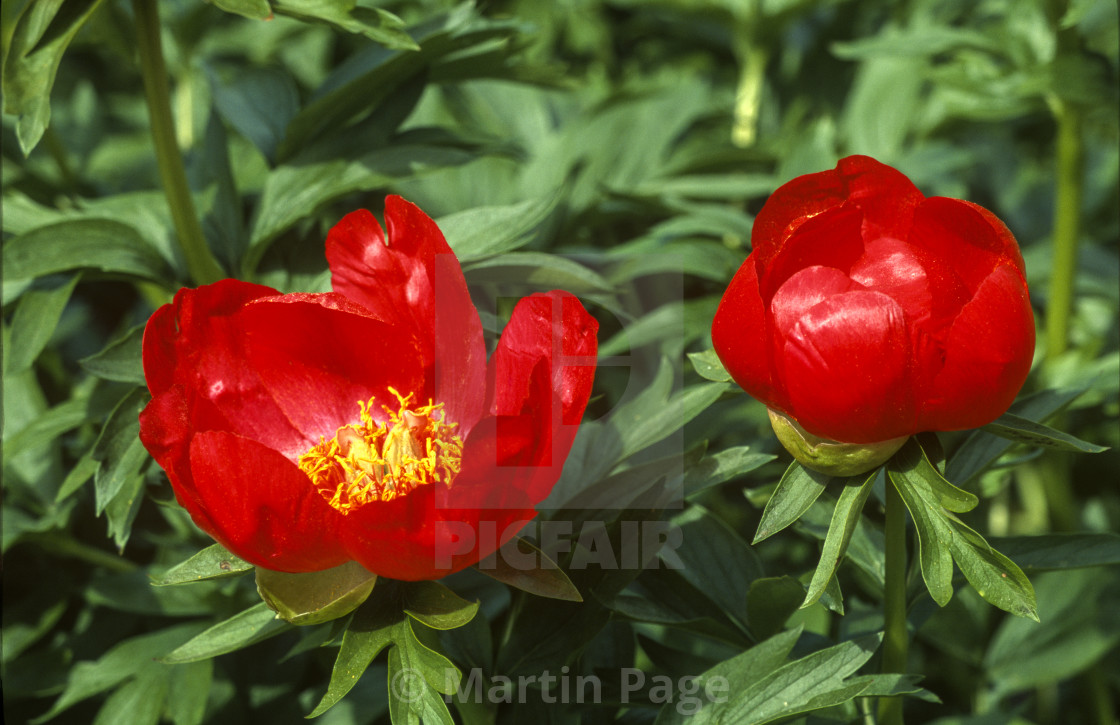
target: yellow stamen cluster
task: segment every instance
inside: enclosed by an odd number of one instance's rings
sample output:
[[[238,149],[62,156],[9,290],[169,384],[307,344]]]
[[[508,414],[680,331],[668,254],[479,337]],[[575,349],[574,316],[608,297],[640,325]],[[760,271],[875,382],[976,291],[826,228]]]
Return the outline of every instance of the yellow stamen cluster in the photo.
[[[341,426],[331,440],[323,439],[299,458],[298,465],[308,476],[315,487],[331,506],[344,514],[373,501],[388,501],[407,494],[419,486],[441,483],[449,487],[460,469],[463,445],[461,438],[453,433],[458,424],[446,422],[442,403],[409,407],[413,395],[402,396],[390,387],[399,404],[399,410],[394,411],[388,406],[381,406],[389,416],[389,421],[375,422],[371,413],[374,401],[359,401],[360,419],[358,423]]]

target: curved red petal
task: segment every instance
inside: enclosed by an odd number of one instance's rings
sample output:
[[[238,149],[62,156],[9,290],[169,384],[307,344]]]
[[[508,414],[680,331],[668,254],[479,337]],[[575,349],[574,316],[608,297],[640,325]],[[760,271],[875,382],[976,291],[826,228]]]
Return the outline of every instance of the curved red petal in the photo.
[[[1026,286],[1018,269],[1009,263],[996,268],[980,286],[974,299],[965,306],[949,332],[943,367],[933,382],[932,391],[921,412],[922,428],[928,430],[958,430],[986,425],[1005,412],[1021,388],[1030,370],[1035,342],[1035,326]]]
[[[423,390],[423,361],[418,344],[407,329],[396,328],[372,317],[339,294],[319,295],[290,295],[261,299],[245,307],[239,319],[243,333],[241,342],[244,359],[257,373],[262,386],[260,393],[268,396],[298,430],[304,432],[304,439],[294,448],[275,447],[293,460],[323,436],[330,439],[341,425],[359,421],[359,403],[376,396],[376,402],[398,409],[398,402],[388,388],[392,387],[402,394]],[[375,419],[388,417],[376,404],[372,411]]]
[[[924,197],[904,174],[869,157],[856,155],[841,159],[835,169],[797,177],[774,192],[756,218],[752,232],[752,246],[759,254],[758,264],[763,268],[769,266],[770,260],[787,245],[795,230],[822,213],[843,206],[858,209],[862,218],[862,234],[867,240],[886,235],[904,238],[915,207]]]
[[[370,211],[361,210],[349,214],[334,227],[328,235],[326,250],[334,290],[359,303],[377,318],[413,329],[429,374],[424,395],[442,401],[450,418],[469,428],[482,413],[484,405],[486,351],[480,321],[458,262],[435,223],[414,205],[395,195],[386,199],[385,213],[388,240]]]
[[[190,443],[190,466],[198,505],[207,512],[212,526],[208,533],[233,553],[253,564],[277,571],[294,572],[318,571],[339,565],[350,559],[337,536],[342,517],[322,498],[302,471],[279,453],[255,441],[221,431],[209,431],[196,434]]]
[[[789,335],[783,353],[785,379],[789,390],[790,409],[786,411],[808,431],[818,436],[848,443],[872,443],[914,433],[916,422],[909,377],[909,343],[904,311],[898,304],[882,293],[870,291],[853,291],[829,298],[812,308],[802,317]]]
[[[934,255],[951,261],[956,274],[964,283],[970,294],[974,294],[996,266],[1008,262],[1023,273],[1023,262],[1018,246],[1010,232],[989,212],[976,205],[956,199],[935,197],[927,199],[918,207],[908,241]]]
[[[224,280],[198,289],[183,289],[177,293],[172,304],[163,306],[153,315],[145,329],[143,348],[145,375],[153,395],[160,395],[174,385],[183,386],[185,400],[189,400],[191,423],[195,430],[215,429],[236,431],[282,450],[302,449],[310,441],[277,406],[265,389],[256,368],[249,363],[244,352],[246,337],[240,315],[248,303],[277,294],[273,289],[232,280]]]
[[[770,345],[771,327],[759,290],[754,257],[749,257],[736,273],[723,296],[713,319],[711,332],[714,349],[729,374],[751,396],[770,406],[785,408],[786,402],[775,377],[772,349]]]

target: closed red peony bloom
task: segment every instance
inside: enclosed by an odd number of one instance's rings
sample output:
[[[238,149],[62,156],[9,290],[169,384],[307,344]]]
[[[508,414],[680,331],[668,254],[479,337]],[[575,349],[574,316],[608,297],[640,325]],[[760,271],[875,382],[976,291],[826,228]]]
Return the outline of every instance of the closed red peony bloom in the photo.
[[[369,211],[351,212],[329,233],[326,248],[334,292],[322,294],[279,294],[270,288],[233,280],[181,291],[149,319],[142,344],[145,374],[153,399],[141,415],[141,440],[170,478],[178,500],[202,529],[238,556],[260,567],[285,572],[319,571],[353,560],[380,576],[404,580],[434,579],[479,561],[515,532],[515,522],[531,518],[558,478],[589,397],[596,365],[597,324],[575,297],[558,290],[521,299],[488,362],[481,325],[458,262],[435,223],[410,202],[390,196],[385,209],[387,236]],[[476,535],[483,526],[498,535]]]
[[[796,178],[775,191],[758,215],[752,233],[753,251],[731,281],[714,318],[712,333],[715,349],[730,374],[749,394],[792,419],[814,436],[848,443],[869,444],[922,432],[965,429],[988,424],[1008,409],[1029,372],[1036,335],[1021,254],[1011,232],[990,212],[970,202],[940,197],[927,198],[901,173],[868,157],[853,156],[841,160],[835,169]]]

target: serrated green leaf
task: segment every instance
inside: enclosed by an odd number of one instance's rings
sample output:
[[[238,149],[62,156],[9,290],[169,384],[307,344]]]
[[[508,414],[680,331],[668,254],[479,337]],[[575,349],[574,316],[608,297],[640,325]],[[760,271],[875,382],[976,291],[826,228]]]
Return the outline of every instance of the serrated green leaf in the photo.
[[[35,287],[23,292],[12,320],[10,344],[4,359],[6,375],[16,374],[29,368],[49,341],[80,278],[80,274],[61,280],[56,280],[54,284]]]
[[[353,560],[327,570],[302,573],[291,573],[279,572],[257,567],[255,576],[258,593],[279,618],[296,625],[304,626],[323,623],[349,614],[368,598],[378,577]]]
[[[729,382],[731,377],[724,367],[714,349],[696,353],[688,353],[688,357],[697,373],[705,379],[717,382]]]
[[[238,650],[269,638],[289,629],[293,625],[276,618],[275,614],[265,603],[261,602],[211,627],[162,657],[159,661],[169,664],[187,663],[207,659]]]
[[[478,612],[479,602],[470,602],[463,599],[445,586],[436,581],[425,581],[406,585],[404,591],[404,612],[426,626],[439,630],[449,630],[466,625]]]
[[[757,544],[795,522],[818,498],[832,478],[805,468],[795,460],[787,469],[780,480],[776,489],[765,507],[752,544]]]
[[[508,585],[538,596],[581,603],[583,598],[568,576],[548,555],[530,542],[515,536],[504,544],[498,552],[480,561],[475,568],[488,576]],[[532,566],[521,567],[513,562],[530,562]]]
[[[26,280],[78,269],[92,269],[108,274],[126,275],[167,285],[172,276],[165,261],[134,228],[121,222],[104,219],[83,219],[61,222],[38,228],[6,241],[3,247],[3,276],[4,282]]]
[[[1101,446],[1084,441],[1073,436],[1040,423],[1006,412],[994,422],[985,426],[980,430],[1020,443],[1074,452],[1097,453],[1108,450],[1108,446]]]
[[[152,581],[153,586],[164,586],[193,583],[205,580],[237,576],[253,569],[253,565],[242,560],[229,552],[219,544],[213,544],[167,570],[164,574]]]
[[[835,579],[836,572],[846,552],[849,543],[859,521],[864,504],[871,491],[877,474],[877,470],[866,477],[862,484],[851,481],[845,482],[834,511],[818,565],[813,576],[801,608],[811,606],[821,597],[830,581]]]
[[[102,379],[144,385],[146,381],[143,370],[142,355],[142,342],[145,325],[141,324],[132,328],[119,338],[110,343],[98,353],[79,360],[79,364],[88,372]]]

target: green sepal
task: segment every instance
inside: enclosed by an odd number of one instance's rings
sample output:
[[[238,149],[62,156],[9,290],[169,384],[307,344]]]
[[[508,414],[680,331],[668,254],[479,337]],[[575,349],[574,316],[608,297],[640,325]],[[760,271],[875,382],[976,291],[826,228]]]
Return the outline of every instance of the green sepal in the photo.
[[[256,567],[256,583],[258,592],[266,604],[275,612],[277,617],[296,625],[313,625],[339,618],[352,612],[368,598],[378,578],[356,562],[351,561],[328,570],[304,573],[283,573]]]

